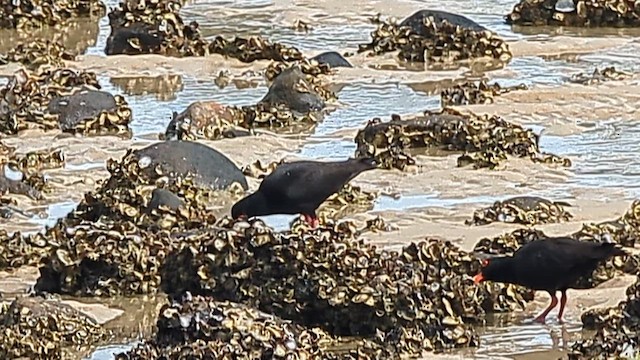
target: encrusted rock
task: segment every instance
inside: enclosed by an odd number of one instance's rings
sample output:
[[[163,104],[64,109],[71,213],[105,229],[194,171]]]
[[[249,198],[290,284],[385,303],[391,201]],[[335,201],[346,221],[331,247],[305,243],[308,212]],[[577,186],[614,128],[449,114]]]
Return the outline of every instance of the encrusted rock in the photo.
[[[469,19],[459,15],[436,10],[422,10],[413,14],[399,24],[394,21],[382,22],[371,35],[373,39],[372,43],[359,46],[359,52],[371,50],[372,54],[379,54],[399,50],[399,58],[406,61],[428,62],[430,67],[434,65],[440,66],[451,64],[461,61],[481,58],[496,59],[500,62],[505,63],[511,59],[512,55],[506,42],[495,34]]]
[[[520,196],[501,201],[496,201],[492,206],[475,211],[472,219],[465,222],[468,225],[485,225],[497,221],[509,223],[518,223],[528,225],[533,225],[568,221],[574,216],[563,208],[572,206],[565,202],[554,202],[540,197],[532,196]]]
[[[480,115],[459,112],[450,108],[445,108],[439,112],[425,111],[424,115],[410,120],[402,120],[399,115],[392,115],[392,121],[383,122],[378,118],[371,119],[366,126],[356,134],[355,141],[357,145],[356,156],[375,156],[383,168],[397,168],[402,170],[416,162],[407,151],[413,148],[423,148],[432,147],[454,151],[465,151],[458,159],[458,167],[473,164],[475,168],[489,167],[494,168],[507,158],[507,155],[530,158],[533,162],[546,163],[559,163],[565,166],[571,166],[571,161],[567,158],[541,152],[538,147],[538,135],[530,130],[496,116]]]
[[[551,25],[556,26],[591,27],[640,27],[640,6],[637,2],[624,0],[521,0],[505,18],[507,24],[533,26]]]
[[[19,71],[12,77],[7,85],[0,90],[0,131],[6,134],[15,134],[22,130],[30,128],[40,128],[45,130],[60,129],[64,131],[80,133],[87,135],[118,134],[130,135],[128,125],[131,120],[131,110],[122,96],[118,95],[114,96],[97,90],[101,88],[94,73],[61,68],[40,67],[36,72],[30,72],[23,69]],[[92,106],[94,101],[98,103],[91,107],[86,105],[90,102]]]
[[[56,300],[48,300],[38,297],[20,297],[13,301],[9,306],[3,305],[0,310],[2,321],[0,325],[0,357],[4,359],[24,358],[35,359],[63,359],[62,347],[69,346],[87,346],[106,341],[110,337],[110,333],[106,331],[90,317],[79,311]]]
[[[52,26],[59,25],[67,21],[75,18],[92,17],[103,17],[106,11],[106,6],[102,1],[96,0],[62,1],[48,0],[23,0],[19,1],[3,0],[0,4],[0,28],[11,28],[25,29],[47,25]]]
[[[494,97],[516,90],[523,90],[528,88],[524,83],[517,86],[509,87],[501,87],[498,83],[490,84],[482,80],[478,82],[469,81],[462,84],[454,85],[453,87],[442,90],[440,94],[442,107],[454,105],[490,104],[494,102]]]
[[[530,294],[510,285],[495,284],[475,286],[469,276],[479,269],[480,261],[447,242],[430,240],[408,245],[399,252],[381,250],[356,237],[357,232],[348,231],[338,224],[311,230],[307,228],[277,234],[258,220],[237,223],[222,218],[214,227],[177,234],[174,241],[191,245],[170,255],[163,266],[162,287],[165,292],[178,296],[186,291],[256,306],[261,310],[307,326],[320,326],[333,335],[356,335],[370,338],[399,353],[414,354],[418,351],[477,345],[477,337],[467,323],[480,319],[486,310],[505,310],[524,305]]]

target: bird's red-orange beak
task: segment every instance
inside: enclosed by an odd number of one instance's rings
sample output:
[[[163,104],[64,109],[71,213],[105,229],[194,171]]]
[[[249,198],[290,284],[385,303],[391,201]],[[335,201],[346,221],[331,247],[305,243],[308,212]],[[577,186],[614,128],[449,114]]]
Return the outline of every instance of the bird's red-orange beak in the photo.
[[[243,221],[248,219],[248,216],[245,214],[240,214],[237,218],[237,220],[243,220]]]
[[[485,280],[485,279],[482,273],[479,273],[473,277],[473,280],[475,284],[479,284],[481,282]]]

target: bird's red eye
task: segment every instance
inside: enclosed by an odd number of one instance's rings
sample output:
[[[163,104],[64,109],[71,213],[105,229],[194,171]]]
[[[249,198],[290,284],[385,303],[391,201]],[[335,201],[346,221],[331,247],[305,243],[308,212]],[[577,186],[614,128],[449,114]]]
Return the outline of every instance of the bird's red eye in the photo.
[[[481,265],[484,267],[485,267],[489,264],[489,260],[487,259],[485,259],[481,261]]]

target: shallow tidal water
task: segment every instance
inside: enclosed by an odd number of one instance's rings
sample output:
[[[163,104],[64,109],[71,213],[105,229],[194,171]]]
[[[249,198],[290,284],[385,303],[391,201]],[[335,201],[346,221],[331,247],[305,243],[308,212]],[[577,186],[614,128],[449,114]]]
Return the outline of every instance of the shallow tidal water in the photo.
[[[183,20],[197,20],[205,36],[262,35],[272,40],[295,46],[304,51],[351,49],[370,41],[370,33],[376,27],[356,15],[375,14],[368,8],[339,10],[335,13],[316,11],[324,5],[309,1],[231,1],[197,0],[187,5],[182,11]],[[540,144],[541,150],[571,157],[573,164],[568,180],[552,186],[539,185],[531,195],[546,196],[557,200],[572,199],[576,189],[614,189],[623,193],[628,200],[640,197],[640,160],[638,156],[640,127],[639,121],[627,121],[614,114],[576,123],[578,131],[565,135],[554,132],[545,135],[546,128],[553,118],[532,114],[520,117],[520,122],[543,133]],[[415,113],[440,107],[439,96],[427,94],[420,83],[394,81],[393,78],[381,82],[353,81],[342,85],[337,106],[305,141],[305,145],[294,156],[323,159],[342,159],[353,155],[355,144],[351,136],[334,136],[337,132],[360,128],[370,119],[376,117],[387,119],[393,114]],[[268,90],[264,81],[250,86],[231,84],[221,89],[213,83],[182,74],[177,89],[160,93],[124,94],[134,114],[132,125],[134,140],[142,142],[155,140],[171,119],[172,112],[181,112],[191,103],[198,100],[212,100],[231,105],[248,105],[261,99]],[[535,354],[537,359],[555,359],[567,342],[580,336],[581,326],[579,318],[568,318],[568,324],[562,326],[554,323],[553,315],[549,326],[522,324],[523,317],[511,316],[480,328],[481,343],[478,349],[467,349],[454,353],[462,358],[495,359],[513,359]],[[525,83],[528,87],[564,85],[571,74],[580,71],[593,71],[594,66],[615,66],[619,70],[640,72],[639,46],[631,45],[601,52],[597,51],[579,56],[548,57],[535,55],[515,57],[502,72],[484,74],[502,85]],[[400,14],[399,19],[423,8],[443,9],[465,15],[496,32],[506,39],[538,43],[560,35],[581,38],[635,38],[640,31],[631,30],[537,29],[508,27],[502,20],[516,2],[507,0],[439,1],[403,2],[402,10],[394,8],[388,12]],[[381,197],[376,203],[374,211],[397,211],[430,207],[445,208],[489,203],[519,194],[511,189],[503,189],[498,193],[489,192],[480,196],[466,196],[463,192],[454,198],[435,190],[428,193],[403,193],[399,198]],[[104,45],[109,32],[108,20],[105,16],[98,24],[81,24],[74,30],[69,31],[68,41],[77,45],[87,44],[85,54],[104,56]],[[24,220],[40,226],[51,225],[74,208],[76,202],[66,201],[46,206],[46,216],[33,216]],[[111,360],[114,352],[124,351],[132,344],[113,344],[97,349],[88,359]],[[291,23],[297,18],[310,19],[315,28],[309,33],[300,33],[280,25],[283,21]],[[124,93],[118,81],[106,76],[98,76],[103,89],[113,93]],[[67,170],[80,172],[104,167],[103,163],[67,163]],[[274,216],[265,219],[276,228],[286,227],[292,217]],[[619,104],[621,111],[630,106],[637,108],[636,104]],[[11,44],[10,40],[0,40],[0,48]],[[113,7],[118,2],[109,0],[106,6]],[[564,113],[558,112],[553,115],[561,118]],[[605,196],[601,190],[595,196]]]

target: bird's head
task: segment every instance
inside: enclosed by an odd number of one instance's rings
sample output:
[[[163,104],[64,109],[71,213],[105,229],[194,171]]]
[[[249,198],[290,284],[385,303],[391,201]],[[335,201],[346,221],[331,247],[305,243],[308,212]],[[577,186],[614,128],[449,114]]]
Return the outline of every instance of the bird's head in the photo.
[[[266,215],[268,214],[268,206],[266,201],[264,197],[261,193],[257,192],[245,197],[234,204],[231,209],[231,215],[233,219],[250,218],[255,216]]]
[[[513,280],[514,273],[511,268],[512,262],[511,263],[512,257],[494,257],[492,258],[486,258],[481,261],[481,271],[473,277],[474,282],[478,284],[484,281],[491,281],[509,283]]]

